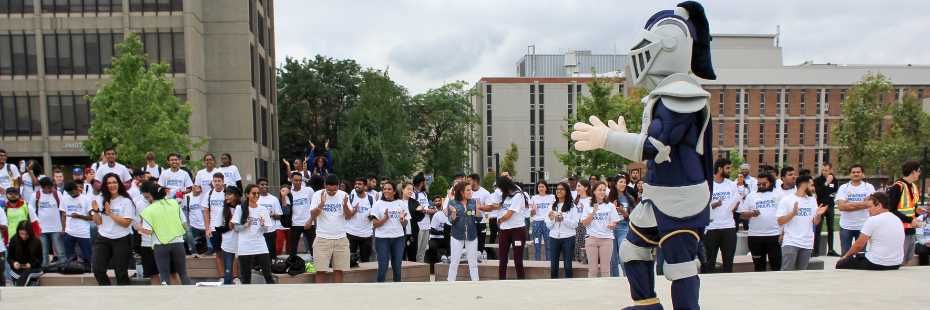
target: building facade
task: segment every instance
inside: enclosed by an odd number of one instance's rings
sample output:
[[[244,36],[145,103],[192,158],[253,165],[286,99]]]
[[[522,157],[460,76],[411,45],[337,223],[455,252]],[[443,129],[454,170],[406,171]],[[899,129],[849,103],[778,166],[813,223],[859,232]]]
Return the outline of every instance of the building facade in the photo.
[[[195,161],[207,153],[229,153],[240,170],[244,183],[263,176],[276,180],[277,169],[268,169],[277,159],[277,121],[274,49],[273,0],[0,0],[0,118],[2,133],[2,148],[8,152],[11,164],[23,159],[35,159],[42,163],[46,174],[57,168],[65,171],[67,180],[73,167],[86,167],[97,159],[88,157],[81,147],[93,118],[84,95],[95,96],[95,83],[108,83],[104,70],[111,67],[115,44],[120,44],[131,31],[141,37],[149,63],[164,62],[173,65],[168,77],[174,79],[175,95],[193,105],[194,113],[190,120],[190,135],[195,141],[209,136],[212,140],[200,150],[192,150]]]

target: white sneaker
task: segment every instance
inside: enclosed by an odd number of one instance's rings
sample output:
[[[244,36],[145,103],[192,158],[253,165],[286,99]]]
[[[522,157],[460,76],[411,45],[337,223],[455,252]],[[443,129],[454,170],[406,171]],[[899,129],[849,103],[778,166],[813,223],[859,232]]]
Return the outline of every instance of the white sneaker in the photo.
[[[199,254],[195,253],[194,255],[193,253],[193,258],[199,258]]]
[[[165,282],[161,282],[162,287],[163,286],[166,286],[169,285]]]
[[[235,278],[233,281],[233,284],[237,285],[241,285],[242,284],[240,279],[239,278]]]

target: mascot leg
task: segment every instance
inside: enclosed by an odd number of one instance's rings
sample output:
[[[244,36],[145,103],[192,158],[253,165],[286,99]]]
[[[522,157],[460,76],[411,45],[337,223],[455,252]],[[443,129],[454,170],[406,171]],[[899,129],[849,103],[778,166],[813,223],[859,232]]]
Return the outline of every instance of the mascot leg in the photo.
[[[652,249],[658,245],[658,231],[656,227],[648,228],[637,227],[631,223],[630,229],[626,239],[622,241],[619,252],[620,257],[624,262],[624,268],[630,285],[631,295],[634,301],[634,306],[628,307],[623,309],[648,310],[662,310],[663,308],[658,299],[654,289],[655,285],[654,262],[652,254]]]
[[[662,232],[663,238],[659,241],[665,258],[664,274],[667,279],[672,281],[671,292],[674,309],[700,309],[699,302],[700,281],[697,275],[701,266],[700,261],[696,259],[699,238],[703,233],[703,228],[695,230],[689,229]]]

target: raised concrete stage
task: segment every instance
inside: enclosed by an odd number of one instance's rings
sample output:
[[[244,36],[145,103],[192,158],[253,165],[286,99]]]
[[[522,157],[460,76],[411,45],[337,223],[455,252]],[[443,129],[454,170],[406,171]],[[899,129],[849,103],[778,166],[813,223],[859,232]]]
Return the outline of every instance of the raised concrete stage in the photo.
[[[189,276],[195,281],[217,281],[220,277],[214,257],[207,257],[193,258],[188,255],[186,264]],[[40,276],[40,286],[96,286],[97,283],[92,273],[77,275],[65,275],[49,273]],[[377,274],[377,262],[360,263],[359,268],[353,268],[343,273],[344,281],[348,283],[363,282],[375,282]],[[405,261],[402,265],[403,271],[403,282],[430,282],[429,264],[425,264]],[[314,283],[315,279],[315,274],[304,273],[296,276],[291,276],[287,274],[274,274],[276,281],[280,284]],[[149,279],[136,279],[134,270],[130,270],[129,274],[133,285],[150,285]],[[332,283],[332,273],[327,272],[325,283]],[[393,278],[390,267],[385,281],[392,282]],[[116,283],[113,271],[108,272],[112,283]],[[253,282],[259,279],[253,278]]]
[[[219,309],[284,309],[296,307],[311,307],[315,309],[361,309],[375,307],[379,309],[544,309],[618,309],[632,304],[626,279],[601,278],[597,279],[577,279],[423,283],[355,283],[314,285],[243,285],[214,287],[167,286],[85,287],[2,287],[1,309],[108,309],[114,306],[114,296],[125,296],[135,310],[152,309],[189,309],[204,305]],[[916,281],[930,277],[930,267],[909,267],[895,271],[856,271],[848,270],[721,274],[701,275],[701,306],[705,309],[725,310],[844,309],[918,309],[930,302],[930,294],[907,294],[907,300],[902,302],[900,290],[894,290],[904,281]],[[672,309],[669,281],[658,277],[655,290],[666,309]]]

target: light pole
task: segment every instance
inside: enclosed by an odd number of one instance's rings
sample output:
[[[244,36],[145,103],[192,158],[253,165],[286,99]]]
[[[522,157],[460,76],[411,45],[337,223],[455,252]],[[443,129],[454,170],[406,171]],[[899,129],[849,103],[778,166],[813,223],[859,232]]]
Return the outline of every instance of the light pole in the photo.
[[[498,153],[494,153],[495,161],[495,182],[500,176],[500,154]]]
[[[926,179],[925,174],[922,173],[920,176],[921,182],[920,192],[922,193],[920,199],[920,204],[923,205],[925,201],[925,197],[926,193],[924,193],[924,189],[926,188]],[[925,147],[918,147],[918,149],[922,149],[923,150],[923,154],[921,166],[922,168],[927,166],[928,156],[928,147],[924,146]]]

